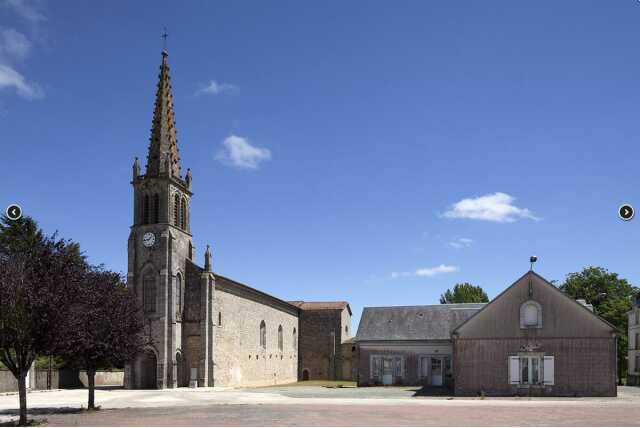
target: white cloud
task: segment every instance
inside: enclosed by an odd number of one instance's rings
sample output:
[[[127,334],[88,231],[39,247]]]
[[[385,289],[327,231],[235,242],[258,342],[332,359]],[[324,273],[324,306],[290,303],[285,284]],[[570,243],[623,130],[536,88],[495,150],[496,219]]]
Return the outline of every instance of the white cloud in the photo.
[[[9,66],[0,64],[0,90],[6,88],[14,88],[19,95],[28,99],[33,99],[42,98],[44,94],[40,87],[36,84],[31,82],[27,82],[25,78],[18,72]]]
[[[495,193],[473,198],[466,198],[452,205],[449,210],[442,215],[447,218],[459,218],[481,220],[505,223],[514,222],[520,219],[526,218],[534,220],[539,220],[528,208],[520,208],[514,205],[515,198],[513,196],[500,192]]]
[[[470,247],[473,243],[474,242],[472,239],[466,238],[459,238],[458,239],[454,239],[454,240],[449,242],[448,245],[453,248],[459,249],[466,248]]]
[[[36,6],[37,2],[35,2],[24,0],[4,0],[3,5],[10,8],[17,14],[24,19],[34,24],[38,24],[39,23],[47,20],[46,16],[38,10],[38,7]]]
[[[14,61],[21,61],[29,54],[31,47],[31,43],[25,35],[11,28],[0,28],[0,60],[9,62]]]
[[[203,94],[216,95],[224,93],[231,92],[238,88],[234,85],[226,83],[221,83],[214,81],[216,80],[211,80],[208,85],[203,87],[196,92],[196,94]]]
[[[225,139],[222,143],[223,148],[216,154],[216,159],[235,167],[246,169],[257,169],[260,163],[271,159],[271,152],[267,149],[254,146],[250,144],[249,140],[235,135],[231,135]]]
[[[459,271],[459,267],[457,266],[440,264],[440,265],[434,267],[428,268],[421,268],[411,272],[391,272],[391,278],[394,279],[400,278],[419,277],[431,277],[442,274],[451,273]]]

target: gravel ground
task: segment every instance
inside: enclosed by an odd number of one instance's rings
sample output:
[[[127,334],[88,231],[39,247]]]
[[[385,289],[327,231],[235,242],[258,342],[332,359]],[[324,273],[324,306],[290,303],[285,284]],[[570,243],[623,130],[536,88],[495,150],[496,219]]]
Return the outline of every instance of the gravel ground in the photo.
[[[640,388],[621,387],[617,398],[531,398],[467,399],[447,397],[414,397],[417,388],[328,388],[317,386],[287,386],[236,390],[223,390],[215,388],[133,391],[120,389],[97,391],[96,401],[103,409],[96,412],[87,412],[80,407],[86,404],[87,390],[66,390],[29,393],[28,400],[31,417],[45,421],[52,426],[205,426],[209,425],[232,426],[323,426],[406,425],[410,426],[443,425],[456,426],[465,425],[478,426],[497,425],[542,426],[577,425],[600,426],[640,426]],[[18,395],[2,395],[0,399],[0,425],[16,419]]]

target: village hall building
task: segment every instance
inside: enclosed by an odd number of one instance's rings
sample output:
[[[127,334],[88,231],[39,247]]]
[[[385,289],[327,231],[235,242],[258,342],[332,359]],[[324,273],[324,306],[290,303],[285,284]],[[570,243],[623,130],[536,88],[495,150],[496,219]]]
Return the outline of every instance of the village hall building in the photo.
[[[356,337],[359,350],[358,382],[360,386],[395,384],[449,387],[459,396],[479,395],[594,396],[616,396],[617,329],[596,315],[586,302],[573,300],[535,272],[529,271],[488,304],[462,304],[369,308],[364,309]]]
[[[133,198],[133,220],[128,241],[128,269],[127,284],[135,293],[144,312],[144,329],[145,351],[125,366],[125,388],[170,388],[190,386],[257,386],[296,382],[299,378],[314,379],[351,378],[350,354],[341,352],[343,343],[350,340],[351,310],[347,302],[288,302],[213,272],[211,248],[206,247],[203,266],[197,264],[197,255],[191,230],[192,172],[182,173],[178,149],[172,90],[169,76],[168,55],[166,49],[162,54],[146,167],[143,175],[138,158],[134,161],[132,174]]]

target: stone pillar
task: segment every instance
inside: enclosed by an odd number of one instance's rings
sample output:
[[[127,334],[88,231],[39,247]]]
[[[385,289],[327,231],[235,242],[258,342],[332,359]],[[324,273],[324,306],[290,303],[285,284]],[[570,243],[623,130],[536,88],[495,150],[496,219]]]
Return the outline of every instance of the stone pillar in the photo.
[[[210,273],[206,272],[202,273],[200,280],[200,288],[201,294],[200,299],[201,303],[200,314],[200,338],[201,342],[198,372],[198,387],[205,387],[209,385],[209,363],[210,355],[209,351],[211,324],[211,306],[209,284]]]

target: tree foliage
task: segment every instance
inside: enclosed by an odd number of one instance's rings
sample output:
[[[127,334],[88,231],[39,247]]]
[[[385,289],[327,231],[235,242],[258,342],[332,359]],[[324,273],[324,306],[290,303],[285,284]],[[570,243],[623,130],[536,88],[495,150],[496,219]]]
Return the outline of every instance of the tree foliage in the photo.
[[[126,286],[118,273],[93,267],[87,271],[83,282],[82,298],[74,302],[67,316],[57,354],[62,356],[76,367],[86,369],[89,383],[89,393],[88,408],[95,408],[95,373],[97,369],[112,367],[132,358],[138,353],[142,351],[143,345],[142,335],[143,323],[140,310],[135,295]]]
[[[625,359],[627,355],[628,337],[628,320],[627,313],[631,308],[631,300],[640,290],[625,279],[619,278],[618,274],[609,271],[601,267],[586,267],[580,272],[568,274],[564,282],[558,288],[573,299],[584,299],[593,305],[595,313],[619,329],[618,350],[618,370],[620,379],[625,376],[626,368]]]
[[[49,354],[55,347],[68,309],[82,281],[86,265],[77,244],[57,238],[56,235],[45,236],[34,221],[29,216],[14,222],[3,216],[0,228],[0,309],[0,361],[11,371],[18,381],[20,406],[20,422],[21,426],[27,423],[26,404],[26,376],[36,356]]]
[[[485,303],[489,301],[488,296],[480,286],[475,286],[467,282],[463,283],[454,284],[453,290],[449,289],[440,297],[440,304],[463,303]]]

